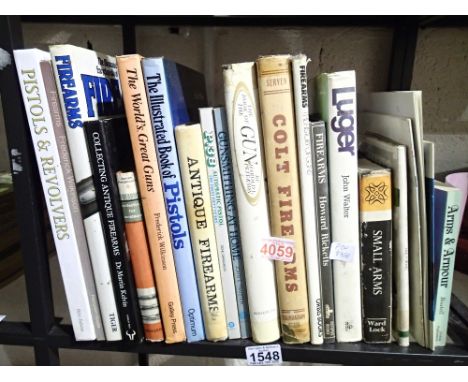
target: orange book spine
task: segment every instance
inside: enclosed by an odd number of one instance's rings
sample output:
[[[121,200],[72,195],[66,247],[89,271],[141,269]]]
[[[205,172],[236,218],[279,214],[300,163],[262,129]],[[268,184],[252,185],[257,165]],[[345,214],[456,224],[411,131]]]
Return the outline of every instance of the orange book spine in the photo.
[[[125,231],[138,298],[139,305],[144,328],[145,339],[152,342],[159,342],[164,340],[164,336],[161,319],[154,278],[152,272],[150,256],[143,219],[136,181],[133,172],[122,172],[118,171],[116,175],[119,189],[119,192],[125,225]]]
[[[166,343],[182,342],[186,339],[179,291],[167,218],[164,195],[162,189],[159,167],[156,154],[155,145],[141,65],[141,55],[117,56],[117,63],[121,84],[124,103],[132,145],[139,188],[141,197],[153,267],[159,299]]]

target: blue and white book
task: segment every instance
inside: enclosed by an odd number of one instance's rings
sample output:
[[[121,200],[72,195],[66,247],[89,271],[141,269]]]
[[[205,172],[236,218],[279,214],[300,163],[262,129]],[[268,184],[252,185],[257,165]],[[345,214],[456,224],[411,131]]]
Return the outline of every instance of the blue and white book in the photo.
[[[143,59],[142,64],[155,141],[168,217],[180,294],[183,311],[185,328],[188,342],[202,341],[205,337],[195,269],[180,172],[174,132],[177,125],[184,124],[198,118],[198,107],[206,105],[206,99],[203,75],[162,57]]]
[[[434,282],[436,286],[435,294],[434,298],[435,302],[434,314],[430,321],[429,330],[429,347],[434,350],[437,347],[444,346],[446,343],[449,314],[456,250],[460,227],[461,215],[461,190],[448,184],[436,181],[434,187],[434,239],[434,248],[435,260],[434,267],[436,278]]]
[[[81,209],[97,291],[106,340],[121,340],[122,336],[115,294],[112,281],[108,253],[104,238],[103,221],[97,205],[89,154],[83,128],[86,121],[96,120],[100,117],[122,114],[123,106],[115,57],[72,45],[54,45],[49,47],[63,115],[68,143]]]
[[[219,160],[224,196],[225,208],[229,237],[236,294],[240,328],[242,338],[247,338],[251,336],[250,319],[248,306],[245,276],[240,239],[238,216],[236,204],[236,192],[234,184],[229,135],[225,111],[225,107],[215,107],[213,111]]]

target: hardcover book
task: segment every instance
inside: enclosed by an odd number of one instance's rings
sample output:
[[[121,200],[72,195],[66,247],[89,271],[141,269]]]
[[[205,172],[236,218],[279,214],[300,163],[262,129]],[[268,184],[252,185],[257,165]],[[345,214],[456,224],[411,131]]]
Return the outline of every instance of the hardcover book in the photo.
[[[356,103],[356,80],[354,71],[345,71],[328,74],[320,74],[317,79],[319,110],[326,125],[328,152],[331,223],[331,240],[332,244],[348,247],[349,256],[333,260],[333,274],[336,329],[336,338],[338,342],[353,342],[362,340],[361,310],[360,255],[357,162],[357,126]],[[331,259],[336,253],[331,253]]]
[[[359,172],[360,204],[361,240],[361,258],[363,332],[364,341],[370,343],[386,343],[391,341],[392,304],[391,300],[392,290],[391,286],[392,274],[392,196],[391,171],[364,158],[358,160]]]
[[[234,185],[233,172],[230,147],[231,146],[226,118],[225,107],[218,107],[213,109],[213,114],[216,133],[216,138],[222,181],[229,238],[236,294],[241,336],[243,338],[247,338],[251,337],[251,332],[249,318],[249,314],[245,276],[240,238],[238,215],[236,203],[236,190]]]
[[[224,197],[217,147],[213,116],[213,108],[209,107],[200,109],[200,118],[205,154],[206,166],[208,177],[212,210],[216,241],[220,265],[222,285],[228,330],[228,336],[231,340],[240,338],[239,312],[238,313],[231,253],[227,222],[225,210]]]
[[[292,70],[294,89],[294,98],[298,151],[302,216],[302,225],[303,229],[309,303],[309,312],[312,344],[323,344],[323,326],[322,309],[318,238],[317,234],[316,193],[314,178],[313,156],[311,150],[311,132],[309,122],[309,115],[307,81],[307,66],[308,60],[305,55],[301,54],[292,58]]]
[[[169,228],[164,195],[161,180],[161,173],[157,158],[155,141],[151,121],[141,65],[142,56],[135,55],[117,56],[117,64],[122,83],[124,102],[134,157],[136,172],[141,198],[152,262],[161,311],[166,343],[173,343],[185,341],[186,337],[183,319],[183,314]]]
[[[192,240],[192,245],[198,279],[198,287],[204,322],[206,338],[210,341],[220,341],[228,339],[228,334],[219,260],[218,255],[210,196],[209,184],[204,151],[204,146],[200,124],[180,125],[175,128],[176,140],[187,211]]]
[[[105,338],[101,320],[98,301],[79,204],[73,172],[71,166],[64,126],[51,65],[49,53],[36,49],[14,50],[14,55],[18,77],[35,153],[59,263],[72,325],[76,340],[92,340]]]
[[[177,125],[198,119],[198,107],[206,105],[204,78],[202,74],[175,63],[163,57],[157,58],[145,58],[142,62],[143,71],[151,118],[153,126],[153,132],[161,174],[162,185],[165,197],[178,283],[184,318],[185,329],[188,343],[205,339],[201,309],[197,288],[197,283],[184,197],[175,140],[174,130]]]
[[[128,128],[125,122],[125,117],[114,117],[110,118],[102,118],[98,120],[85,122],[84,127],[87,139],[90,158],[93,171],[93,178],[98,206],[102,216],[105,237],[109,251],[109,262],[117,301],[117,305],[124,341],[138,343],[144,339],[144,335],[141,318],[138,306],[138,300],[124,232],[124,223],[116,176],[116,172],[126,168],[132,168],[130,145],[130,139],[128,133]]]
[[[331,240],[329,189],[328,160],[325,125],[323,121],[310,122],[310,124],[313,153],[314,179],[316,191],[316,213],[318,233],[321,292],[322,305],[323,333],[324,342],[329,343],[335,342],[335,314],[333,288],[333,278],[332,263],[330,257],[330,238]]]
[[[122,114],[122,102],[118,74],[116,68],[115,57],[71,45],[54,45],[49,47],[59,95],[73,169],[78,192],[92,266],[96,284],[106,340],[122,340],[122,335],[108,257],[108,249],[105,244],[102,218],[97,205],[90,162],[84,130],[84,122],[106,116]]]
[[[302,226],[302,221],[296,139],[296,127],[294,115],[294,105],[292,89],[291,66],[291,57],[286,55],[260,57],[257,61],[257,71],[259,87],[259,95],[261,111],[269,196],[271,232],[273,236],[284,237],[294,240],[295,244],[295,253],[294,260],[289,263],[278,261],[275,263],[279,304],[283,342],[288,343],[304,343],[310,341],[309,312]]]
[[[152,272],[151,261],[143,219],[143,215],[139,198],[139,194],[134,171],[117,171],[116,175],[119,191],[121,205],[125,224],[125,231],[132,267],[144,331],[146,341],[157,342],[164,340],[164,336],[154,278]]]
[[[361,150],[367,158],[381,165],[390,168],[392,173],[392,227],[393,231],[392,238],[393,289],[393,300],[392,307],[394,314],[393,324],[396,337],[400,346],[409,346],[410,330],[410,300],[409,277],[409,271],[408,212],[408,196],[406,148],[404,145],[398,144],[379,136],[366,135]]]
[[[280,335],[274,265],[272,260],[266,258],[260,253],[262,238],[270,237],[270,230],[265,177],[262,134],[258,102],[255,66],[253,62],[224,65],[223,71],[227,121],[231,145],[232,167],[234,181],[235,185],[241,244],[249,308],[251,329],[254,342],[259,343],[266,343],[278,340]]]

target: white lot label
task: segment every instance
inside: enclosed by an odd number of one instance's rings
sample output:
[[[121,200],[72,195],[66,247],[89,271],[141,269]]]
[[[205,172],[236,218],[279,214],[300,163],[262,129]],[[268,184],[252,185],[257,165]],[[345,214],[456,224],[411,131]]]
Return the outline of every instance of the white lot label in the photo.
[[[249,365],[278,365],[282,363],[282,357],[281,348],[279,344],[271,344],[273,345],[250,346],[245,348],[246,352],[246,358]]]
[[[264,256],[272,260],[277,260],[285,262],[291,262],[294,260],[295,246],[295,242],[294,240],[278,237],[270,237],[266,238],[263,238],[261,242],[260,253]]]
[[[355,251],[355,247],[354,244],[346,243],[344,243],[332,242],[330,249],[330,259],[334,260],[338,260],[346,262],[352,262],[354,258]]]

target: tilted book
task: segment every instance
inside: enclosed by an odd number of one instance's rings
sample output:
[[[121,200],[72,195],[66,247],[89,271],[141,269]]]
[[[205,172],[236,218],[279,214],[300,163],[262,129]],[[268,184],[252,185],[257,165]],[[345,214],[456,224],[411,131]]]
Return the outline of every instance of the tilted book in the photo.
[[[227,120],[231,145],[232,169],[236,192],[236,200],[239,219],[239,226],[252,334],[255,343],[266,343],[278,340],[280,336],[274,265],[272,260],[264,257],[260,251],[263,238],[270,236],[270,229],[266,191],[262,135],[257,93],[257,86],[255,66],[253,62],[225,65],[223,69],[224,86]]]
[[[316,191],[316,215],[318,230],[319,253],[321,292],[323,327],[323,336],[324,342],[329,343],[335,342],[335,312],[334,303],[332,262],[330,258],[330,244],[331,238],[330,215],[329,186],[327,143],[325,125],[323,121],[310,122],[311,137],[313,152],[314,179]]]
[[[332,233],[331,238],[332,244],[349,247],[349,254],[346,258],[333,260],[334,294],[336,329],[336,338],[338,342],[353,342],[362,340],[361,311],[360,254],[357,163],[357,126],[356,103],[356,83],[354,71],[345,71],[328,74],[324,73],[318,76],[317,80],[319,109],[326,126],[327,134],[331,222]]]
[[[435,234],[435,253],[436,261],[435,265],[437,277],[434,281],[437,286],[435,300],[435,310],[433,320],[430,321],[430,328],[429,347],[434,350],[436,347],[445,346],[447,338],[447,334],[453,278],[455,260],[458,237],[460,231],[462,194],[459,189],[448,184],[437,181],[435,183],[435,207],[434,222],[435,226],[434,230]]]
[[[434,245],[435,262],[434,267],[437,275],[434,282],[437,285],[434,298],[435,302],[433,319],[429,323],[429,346],[434,351],[436,347],[445,346],[447,339],[447,332],[450,309],[450,299],[452,296],[453,272],[455,264],[458,236],[460,232],[461,216],[462,193],[459,189],[448,184],[436,181],[434,186],[435,192],[434,230],[435,236]]]
[[[409,346],[410,326],[410,299],[408,259],[409,253],[408,230],[408,196],[407,173],[406,146],[398,144],[379,136],[365,135],[361,150],[366,157],[379,164],[390,168],[392,172],[392,227],[393,231],[392,242],[392,256],[394,286],[393,287],[393,301],[392,305],[393,313],[393,325],[396,337],[400,346]]]
[[[307,81],[307,66],[308,60],[305,55],[301,54],[292,57],[292,72],[294,88],[294,99],[298,152],[302,216],[302,220],[307,277],[307,281],[309,301],[309,312],[312,344],[323,344],[323,327],[319,255],[318,239],[317,234],[316,192],[314,180],[314,170],[311,146],[311,134],[309,122],[309,115]]]
[[[120,199],[125,225],[125,231],[132,267],[144,331],[146,340],[153,342],[164,341],[164,336],[154,278],[152,273],[151,260],[146,235],[138,189],[135,175],[133,171],[117,171],[116,175],[119,191]]]
[[[411,333],[421,346],[427,346],[428,328],[428,315],[429,309],[427,304],[429,300],[428,287],[428,249],[425,185],[423,130],[422,91],[393,91],[387,92],[366,93],[361,99],[360,104],[362,110],[374,113],[380,113],[403,119],[411,125],[412,143],[415,159],[415,171],[417,195],[417,202],[411,199],[410,204],[418,215],[414,217],[410,216],[410,251],[411,313]],[[398,133],[401,129],[394,131],[385,131],[383,135]],[[381,126],[372,126],[372,129],[387,129]],[[415,232],[417,224],[420,232]],[[414,176],[411,172],[410,178]]]
[[[289,263],[276,261],[276,273],[282,334],[283,342],[288,343],[302,343],[310,341],[309,315],[304,249],[303,241],[301,208],[294,111],[294,104],[292,90],[291,65],[290,55],[262,56],[257,61],[257,70],[260,106],[261,110],[270,210],[271,232],[273,236],[284,237],[295,241],[295,253],[293,261]]]
[[[229,237],[225,210],[224,197],[216,138],[213,116],[213,108],[209,107],[200,109],[200,122],[202,131],[205,154],[206,166],[208,177],[213,218],[215,229],[216,242],[220,265],[222,284],[229,338],[234,339],[240,339],[239,312],[238,314],[236,295]]]
[[[186,338],[181,303],[166,209],[165,198],[162,188],[160,168],[158,162],[155,143],[141,65],[142,56],[135,55],[117,56],[117,63],[121,80],[125,107],[135,162],[136,173],[141,197],[156,284],[165,335],[166,343],[183,342]]]
[[[421,211],[424,207],[425,201],[420,205],[420,184],[418,174],[418,165],[411,119],[376,113],[364,112],[359,115],[362,131],[373,136],[382,141],[382,137],[405,146],[407,163],[407,180],[408,212],[407,219],[408,225],[409,259],[409,280],[410,324],[411,334],[421,346],[426,346],[425,333],[426,320],[428,316],[428,297],[425,293],[428,287],[423,284],[426,278],[424,264],[428,264],[426,260],[422,258],[422,236],[424,228],[421,223]]]
[[[217,107],[213,109],[213,114],[216,132],[216,139],[220,165],[228,229],[233,271],[234,277],[240,328],[242,338],[247,338],[251,337],[249,314],[245,276],[240,238],[238,215],[236,203],[236,190],[234,184],[229,135],[225,111],[225,107]]]
[[[188,342],[199,341],[205,338],[195,270],[181,178],[177,153],[174,130],[177,125],[189,122],[193,118],[198,119],[198,107],[206,105],[205,87],[203,75],[164,58],[143,58],[142,65],[147,95],[155,140],[156,150],[161,171],[162,185],[165,197],[167,212],[180,295],[183,311],[185,327]]]
[[[210,341],[220,341],[228,338],[228,334],[219,260],[212,212],[208,177],[205,159],[204,146],[200,124],[180,125],[175,129],[178,154],[188,218],[192,241],[192,245],[198,279],[198,287],[203,315],[206,339]]]
[[[29,125],[50,222],[63,281],[72,324],[76,340],[87,340],[104,339],[104,335],[92,271],[73,173],[70,161],[64,127],[50,61],[50,53],[36,49],[14,50],[14,56],[25,109]]]
[[[138,343],[144,339],[144,333],[138,305],[137,295],[124,232],[124,223],[116,176],[116,172],[131,166],[130,140],[125,117],[113,117],[85,122],[84,126],[92,168],[97,202],[102,216],[105,237],[109,251],[109,259],[119,315],[124,341]]]
[[[83,129],[85,121],[95,120],[100,117],[122,114],[122,102],[118,74],[116,68],[115,57],[71,45],[54,45],[49,47],[60,99],[72,164],[79,197],[91,261],[95,279],[106,340],[121,340],[122,336],[108,258],[108,250],[105,244],[102,218],[97,206],[90,162],[85,135]]]
[[[361,259],[363,334],[364,341],[370,343],[386,343],[391,341],[392,317],[392,205],[392,192],[391,173],[390,169],[382,167],[364,158],[358,160],[360,199],[361,245]]]

